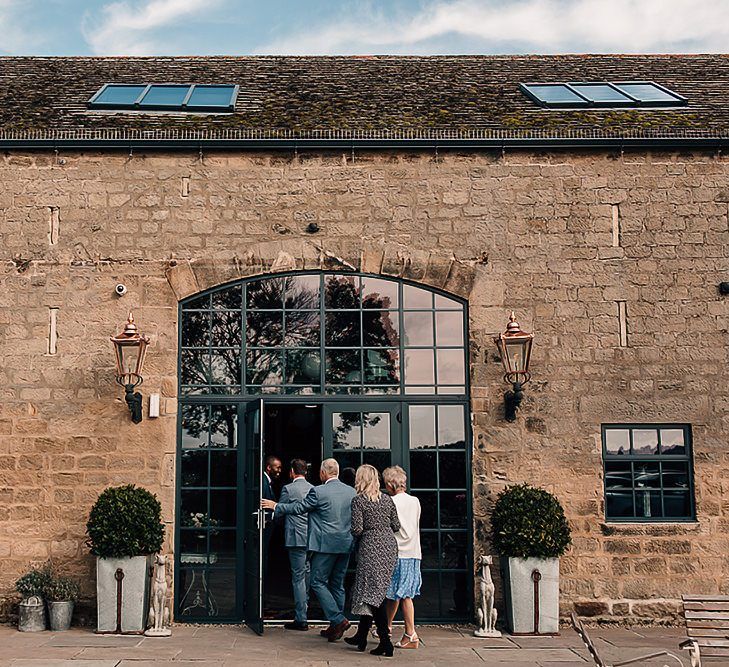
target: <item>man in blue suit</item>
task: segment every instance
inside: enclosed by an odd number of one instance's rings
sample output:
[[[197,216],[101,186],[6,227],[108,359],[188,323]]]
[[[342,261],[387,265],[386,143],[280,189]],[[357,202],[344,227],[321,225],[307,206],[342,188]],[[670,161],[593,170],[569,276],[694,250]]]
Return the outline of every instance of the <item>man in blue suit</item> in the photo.
[[[353,541],[351,533],[351,502],[355,494],[355,490],[338,480],[339,466],[335,459],[327,459],[322,462],[320,472],[321,485],[313,487],[304,499],[284,504],[262,499],[262,508],[275,509],[275,516],[309,515],[308,547],[311,552],[311,589],[315,592],[330,625],[322,633],[331,643],[341,638],[350,625],[344,614],[345,593],[344,581]]]
[[[292,582],[295,605],[295,618],[293,622],[285,623],[285,629],[308,631],[307,614],[310,571],[309,562],[307,555],[308,545],[308,515],[285,515],[285,545],[288,550],[291,569]],[[306,479],[308,468],[306,461],[299,459],[292,459],[290,471],[291,483],[283,487],[280,498],[279,504],[289,504],[304,499],[313,487]]]

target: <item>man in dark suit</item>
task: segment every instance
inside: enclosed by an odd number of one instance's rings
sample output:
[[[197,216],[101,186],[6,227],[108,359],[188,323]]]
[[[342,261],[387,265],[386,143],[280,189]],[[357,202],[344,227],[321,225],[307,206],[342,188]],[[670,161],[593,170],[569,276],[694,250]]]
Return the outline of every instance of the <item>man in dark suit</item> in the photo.
[[[338,480],[339,466],[335,459],[327,459],[322,462],[320,472],[321,485],[313,487],[304,499],[284,504],[262,499],[262,508],[275,509],[275,516],[309,515],[308,547],[311,552],[311,588],[315,593],[330,624],[321,634],[331,642],[339,640],[350,625],[344,614],[345,595],[344,581],[353,541],[351,533],[351,503],[356,491]]]
[[[272,482],[280,477],[282,470],[282,463],[280,459],[272,454],[265,458],[265,464],[261,492],[262,498],[272,501],[276,500]],[[273,512],[266,511],[265,518],[263,541],[263,548],[264,582],[268,569],[268,555],[270,543],[273,531]]]
[[[308,557],[308,515],[286,515],[285,520],[285,545],[288,551],[291,569],[292,583],[295,605],[295,621],[283,624],[286,629],[303,631],[308,630],[307,613],[310,572],[310,566]],[[304,499],[313,487],[306,479],[308,464],[303,459],[293,459],[291,463],[290,476],[293,482],[283,487],[279,501],[282,505]]]

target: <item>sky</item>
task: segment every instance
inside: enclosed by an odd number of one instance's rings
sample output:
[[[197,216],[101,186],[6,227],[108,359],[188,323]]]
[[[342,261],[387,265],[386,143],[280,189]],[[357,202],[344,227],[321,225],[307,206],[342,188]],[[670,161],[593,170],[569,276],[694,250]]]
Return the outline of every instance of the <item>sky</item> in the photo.
[[[110,0],[0,0],[0,55],[236,55],[279,54],[288,55],[582,53],[706,53],[729,52],[729,0]]]

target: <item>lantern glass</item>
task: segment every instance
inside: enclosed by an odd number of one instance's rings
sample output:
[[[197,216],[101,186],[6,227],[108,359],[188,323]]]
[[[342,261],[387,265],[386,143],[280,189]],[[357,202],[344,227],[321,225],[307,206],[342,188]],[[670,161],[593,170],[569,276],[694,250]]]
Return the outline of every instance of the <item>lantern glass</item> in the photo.
[[[520,337],[519,338],[505,339],[504,344],[505,372],[510,373],[520,374],[528,372],[529,360],[532,338]]]
[[[117,381],[121,384],[140,384],[142,380],[142,375],[146,349],[149,339],[137,331],[131,312],[124,331],[111,339],[115,350]]]

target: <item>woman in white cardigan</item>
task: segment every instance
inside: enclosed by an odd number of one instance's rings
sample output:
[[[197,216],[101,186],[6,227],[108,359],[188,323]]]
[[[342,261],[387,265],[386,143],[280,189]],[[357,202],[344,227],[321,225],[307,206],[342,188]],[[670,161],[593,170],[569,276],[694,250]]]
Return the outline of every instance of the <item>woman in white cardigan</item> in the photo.
[[[402,608],[405,630],[403,637],[394,646],[404,649],[417,649],[420,642],[415,630],[413,598],[419,595],[422,581],[420,565],[422,558],[419,527],[421,511],[419,498],[406,493],[407,477],[405,471],[398,465],[386,469],[383,473],[384,484],[396,507],[401,528],[395,534],[398,545],[398,559],[387,595],[388,625],[391,627],[399,606]]]

